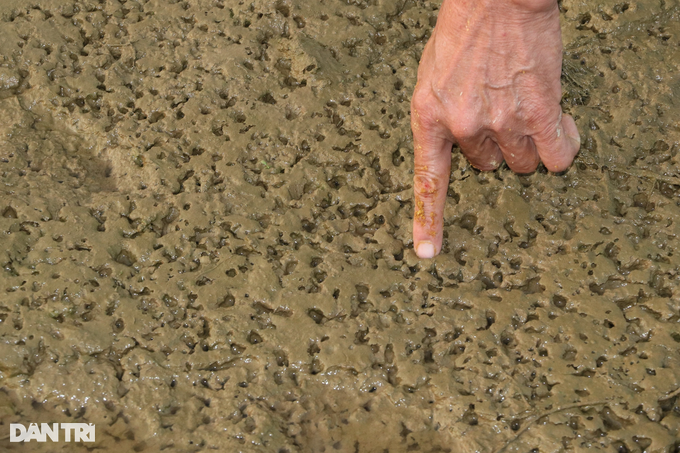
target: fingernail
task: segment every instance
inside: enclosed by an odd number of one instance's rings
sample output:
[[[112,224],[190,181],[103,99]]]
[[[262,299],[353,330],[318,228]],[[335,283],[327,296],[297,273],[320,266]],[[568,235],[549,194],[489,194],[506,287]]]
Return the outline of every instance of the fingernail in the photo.
[[[416,252],[419,258],[424,259],[429,259],[434,257],[435,253],[435,249],[432,243],[428,241],[421,241],[417,247]]]

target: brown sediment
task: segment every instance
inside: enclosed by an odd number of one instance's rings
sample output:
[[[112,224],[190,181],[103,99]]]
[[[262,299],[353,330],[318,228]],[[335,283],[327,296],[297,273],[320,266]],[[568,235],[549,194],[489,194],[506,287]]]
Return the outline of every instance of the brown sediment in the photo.
[[[424,226],[426,223],[425,212],[424,207],[424,203],[421,199],[416,199],[416,207],[414,213],[414,217],[420,224]]]
[[[430,215],[430,223],[432,228],[428,231],[428,234],[431,236],[435,236],[436,234],[436,228],[435,230],[436,224],[436,214],[433,212],[431,212]]]
[[[678,329],[680,195],[677,63],[680,59],[677,1],[561,1],[565,47],[563,108],[575,117],[584,143],[574,165],[563,174],[516,175],[502,167],[494,173],[476,172],[455,152],[442,225],[444,253],[425,263],[413,254],[411,213],[432,237],[432,213],[425,213],[427,198],[411,201],[415,187],[408,108],[420,55],[437,17],[439,2],[299,1],[109,1],[7,0],[0,3],[0,248],[0,451],[19,452],[85,451],[428,452],[551,451],[677,451],[680,432]],[[96,444],[8,443],[9,423],[81,422],[96,424]],[[434,198],[433,185],[422,193]]]

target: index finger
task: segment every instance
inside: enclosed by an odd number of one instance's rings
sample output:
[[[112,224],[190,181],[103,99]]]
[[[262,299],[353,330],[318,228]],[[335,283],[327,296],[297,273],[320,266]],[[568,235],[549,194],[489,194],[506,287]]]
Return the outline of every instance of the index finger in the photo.
[[[451,149],[453,142],[447,138],[446,130],[436,120],[426,117],[416,108],[412,108],[411,124],[414,140],[414,182],[413,187],[415,202],[413,222],[413,231],[414,249],[419,258],[425,259],[432,258],[440,252],[442,247],[443,223],[443,214],[447,193],[451,163]]]

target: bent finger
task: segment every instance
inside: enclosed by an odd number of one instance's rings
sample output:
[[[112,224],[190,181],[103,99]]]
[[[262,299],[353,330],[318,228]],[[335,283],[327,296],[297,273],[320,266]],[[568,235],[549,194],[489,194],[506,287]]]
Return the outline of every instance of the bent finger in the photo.
[[[570,166],[580,147],[580,137],[575,123],[572,117],[567,114],[563,115],[560,113],[558,121],[556,125],[536,134],[532,137],[541,160],[549,171],[556,172],[564,171]]]
[[[510,132],[500,139],[499,141],[505,161],[510,169],[514,172],[520,174],[532,173],[537,167],[540,160],[536,147],[533,141],[530,137],[526,136],[515,135]]]
[[[495,170],[503,162],[503,156],[500,148],[497,143],[489,136],[479,136],[481,137],[470,139],[461,139],[457,141],[462,151],[472,166],[478,170],[487,171]]]

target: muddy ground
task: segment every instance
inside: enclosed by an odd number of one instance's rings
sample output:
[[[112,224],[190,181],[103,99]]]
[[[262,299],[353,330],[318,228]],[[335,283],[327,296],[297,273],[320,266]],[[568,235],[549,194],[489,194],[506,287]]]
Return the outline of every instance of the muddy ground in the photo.
[[[272,1],[3,0],[0,4],[0,264],[0,447],[13,451],[438,452],[680,452],[680,227],[680,7],[677,1],[562,1],[564,109],[576,117],[583,145],[574,165],[564,174],[515,175],[506,168],[484,174],[472,169],[454,148],[442,254],[433,260],[416,260],[411,239],[413,167],[409,107],[419,56],[437,18],[438,2],[371,0]],[[96,444],[9,444],[9,422],[87,422],[96,424]]]

